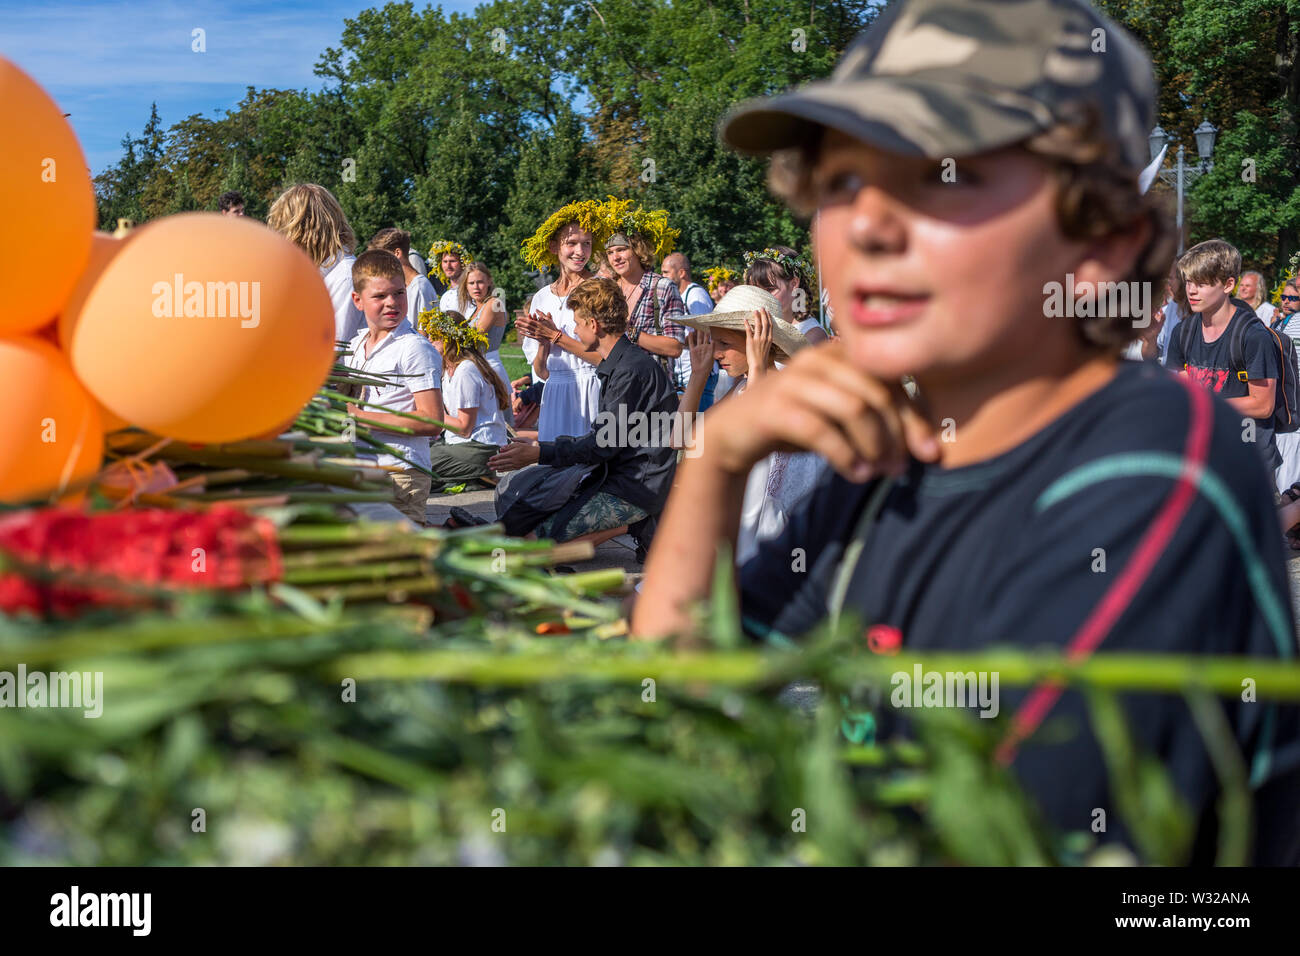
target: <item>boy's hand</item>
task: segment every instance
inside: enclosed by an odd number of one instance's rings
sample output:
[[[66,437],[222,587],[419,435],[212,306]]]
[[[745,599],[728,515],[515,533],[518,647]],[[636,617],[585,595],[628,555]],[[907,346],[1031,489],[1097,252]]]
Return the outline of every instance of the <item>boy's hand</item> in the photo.
[[[775,451],[810,451],[822,455],[841,474],[853,482],[905,470],[909,454],[927,462],[939,458],[939,447],[933,428],[907,399],[901,384],[886,385],[861,372],[849,362],[840,343],[834,340],[814,349],[801,350],[784,370],[767,376],[701,419],[702,436],[696,440],[711,464],[729,475],[745,475],[758,461]]]
[[[488,468],[497,472],[505,472],[515,470],[537,462],[540,456],[540,445],[521,441],[513,438],[507,445],[501,447],[500,452],[487,461]]]

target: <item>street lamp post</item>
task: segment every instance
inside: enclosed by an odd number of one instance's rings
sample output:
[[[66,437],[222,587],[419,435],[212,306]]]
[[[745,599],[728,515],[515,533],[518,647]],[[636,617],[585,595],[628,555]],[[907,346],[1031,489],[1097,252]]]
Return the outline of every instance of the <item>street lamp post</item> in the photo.
[[[1199,161],[1196,165],[1186,165],[1183,144],[1177,144],[1175,164],[1170,167],[1162,168],[1159,172],[1161,179],[1175,186],[1177,197],[1177,207],[1176,220],[1178,232],[1178,252],[1180,256],[1184,249],[1184,201],[1185,187],[1213,168],[1212,153],[1219,130],[1205,119],[1194,131]],[[1172,144],[1172,139],[1161,127],[1156,126],[1148,137],[1150,153],[1153,161],[1158,157],[1161,151]]]

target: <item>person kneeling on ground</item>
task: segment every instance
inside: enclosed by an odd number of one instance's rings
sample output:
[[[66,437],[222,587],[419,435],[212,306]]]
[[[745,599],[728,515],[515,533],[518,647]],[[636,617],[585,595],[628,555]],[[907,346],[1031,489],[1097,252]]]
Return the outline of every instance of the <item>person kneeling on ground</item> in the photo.
[[[601,384],[598,412],[593,428],[580,437],[564,436],[534,444],[514,441],[487,463],[495,471],[512,471],[537,462],[558,472],[575,465],[591,469],[572,496],[557,509],[539,506],[525,498],[501,516],[509,534],[522,534],[535,530],[537,537],[563,541],[582,538],[598,543],[624,532],[628,526],[660,512],[670,490],[677,456],[672,444],[671,427],[658,429],[654,425],[672,422],[678,403],[675,387],[656,359],[630,342],[624,334],[628,315],[626,302],[614,281],[594,278],[583,281],[570,295],[578,340],[601,357],[596,372]],[[649,440],[627,441],[639,432]]]
[[[419,315],[419,328],[443,356],[442,396],[444,405],[445,441],[430,448],[431,469],[438,478],[433,489],[438,491],[476,479],[494,486],[496,481],[486,463],[508,439],[504,415],[510,401],[505,386],[482,352],[488,344],[487,337],[454,313],[431,307]]]

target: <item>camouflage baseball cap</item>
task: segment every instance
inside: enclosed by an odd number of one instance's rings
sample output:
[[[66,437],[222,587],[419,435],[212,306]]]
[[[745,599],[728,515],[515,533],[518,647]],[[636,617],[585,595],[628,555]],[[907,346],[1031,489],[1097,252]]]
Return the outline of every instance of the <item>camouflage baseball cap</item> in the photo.
[[[1133,37],[1082,0],[901,0],[889,6],[850,46],[829,79],[813,82],[787,94],[746,103],[722,120],[723,141],[743,152],[761,154],[801,145],[822,127],[831,127],[886,150],[936,159],[977,154],[1024,140],[1061,122],[1080,118],[1080,106],[1093,104],[1104,137],[1113,144],[1116,158],[1136,174],[1147,164],[1147,137],[1154,121],[1155,82],[1149,56]]]

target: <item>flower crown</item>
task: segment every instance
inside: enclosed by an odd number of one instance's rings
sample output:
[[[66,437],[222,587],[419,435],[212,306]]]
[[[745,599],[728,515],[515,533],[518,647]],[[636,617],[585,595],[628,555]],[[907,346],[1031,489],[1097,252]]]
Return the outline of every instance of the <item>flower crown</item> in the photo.
[[[548,217],[533,235],[524,241],[521,246],[522,256],[526,263],[540,271],[559,264],[558,259],[549,249],[550,242],[563,227],[574,222],[581,228],[591,233],[593,237],[593,248],[603,248],[604,241],[611,232],[601,203],[594,200],[583,200],[569,203]]]
[[[739,277],[735,271],[725,266],[715,266],[703,270],[708,291],[712,294],[722,282],[727,281],[735,283]]]
[[[1277,286],[1273,291],[1270,297],[1270,301],[1276,306],[1281,306],[1281,296],[1287,283],[1295,279],[1295,271],[1294,267],[1289,267],[1284,272]],[[1297,257],[1293,257],[1292,259],[1293,263]]]
[[[610,195],[602,206],[602,212],[608,224],[607,242],[609,237],[619,233],[626,236],[639,235],[650,244],[653,256],[660,261],[674,250],[676,240],[680,235],[680,230],[668,226],[666,209],[647,210],[630,200],[619,200]]]
[[[802,256],[793,257],[770,247],[757,252],[744,252],[743,257],[746,269],[758,260],[769,260],[779,264],[790,276],[799,276],[809,296],[815,296],[817,291],[815,276],[811,267]]]
[[[458,255],[465,266],[474,260],[464,246],[457,242],[449,240],[436,240],[430,248],[428,260],[431,265],[431,270],[443,285],[449,285],[450,281],[441,267],[441,257],[448,252]]]
[[[437,307],[432,307],[419,313],[417,320],[417,329],[432,340],[438,340],[454,346],[460,353],[473,349],[482,352],[488,348],[489,341],[486,335],[468,322],[459,322]]]

